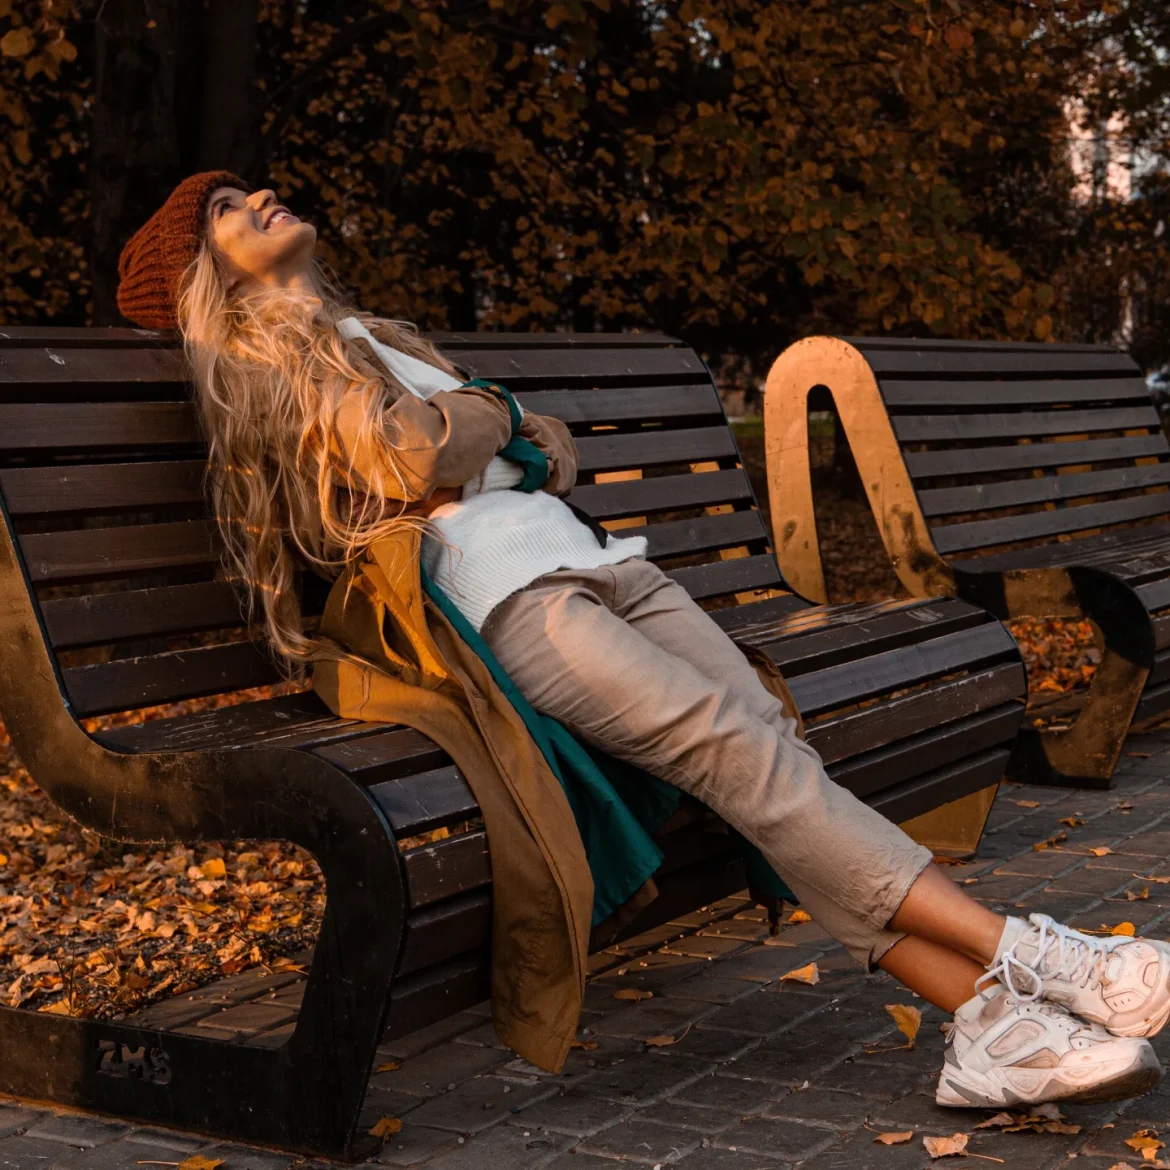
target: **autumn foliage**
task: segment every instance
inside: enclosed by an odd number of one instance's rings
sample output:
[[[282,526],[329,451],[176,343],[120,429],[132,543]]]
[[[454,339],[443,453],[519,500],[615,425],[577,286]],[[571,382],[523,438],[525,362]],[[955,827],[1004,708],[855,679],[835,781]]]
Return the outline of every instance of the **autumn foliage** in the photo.
[[[376,0],[347,6],[262,0],[236,5],[230,35],[217,33],[223,3],[151,5],[131,0],[94,0],[0,0],[0,230],[9,242],[0,270],[0,319],[15,323],[112,321],[110,266],[119,244],[183,172],[228,164],[276,187],[321,227],[326,254],[363,306],[450,328],[656,327],[681,334],[709,356],[737,355],[758,367],[797,334],[815,329],[1022,338],[1111,335],[1140,287],[1139,324],[1157,315],[1165,258],[1147,207],[1078,198],[1067,152],[1069,98],[1092,98],[1083,115],[1095,120],[1120,107],[1150,143],[1161,143],[1159,59],[1135,42],[1127,57],[1103,50],[1165,18],[1138,0],[1103,7],[1062,0],[1024,5],[1005,0],[761,3],[757,0],[559,0],[553,3]],[[241,12],[252,22],[254,53],[246,62],[227,51],[240,40]],[[116,88],[113,68],[143,71],[136,91]],[[165,77],[168,47],[182,45],[182,69]],[[1086,303],[1086,265],[1099,276]]]

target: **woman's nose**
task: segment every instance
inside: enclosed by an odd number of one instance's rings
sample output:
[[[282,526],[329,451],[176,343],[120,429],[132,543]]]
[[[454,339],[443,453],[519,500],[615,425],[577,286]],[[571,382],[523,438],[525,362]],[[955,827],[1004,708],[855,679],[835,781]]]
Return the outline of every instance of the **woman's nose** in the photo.
[[[272,203],[276,202],[276,196],[274,191],[270,189],[263,189],[254,192],[249,195],[246,200],[249,206],[256,210],[260,210]]]

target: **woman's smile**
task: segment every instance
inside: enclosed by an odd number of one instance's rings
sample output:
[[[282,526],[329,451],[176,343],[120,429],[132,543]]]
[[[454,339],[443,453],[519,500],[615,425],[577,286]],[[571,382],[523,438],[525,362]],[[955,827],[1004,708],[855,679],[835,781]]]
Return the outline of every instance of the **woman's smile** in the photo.
[[[298,217],[282,206],[277,206],[269,212],[264,222],[263,230],[269,231],[286,223],[300,223]]]

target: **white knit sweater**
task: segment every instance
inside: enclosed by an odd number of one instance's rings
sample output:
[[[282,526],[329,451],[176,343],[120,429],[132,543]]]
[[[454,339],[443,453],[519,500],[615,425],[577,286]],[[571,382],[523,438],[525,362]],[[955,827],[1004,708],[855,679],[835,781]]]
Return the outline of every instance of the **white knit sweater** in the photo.
[[[560,569],[593,569],[646,555],[647,543],[644,537],[618,538],[610,534],[605,548],[563,501],[543,491],[525,493],[509,490],[522,481],[523,473],[516,464],[497,456],[486,469],[463,487],[461,500],[437,508],[430,517],[437,536],[424,536],[422,552],[424,568],[478,632],[497,604],[544,575]],[[462,384],[442,370],[378,342],[355,317],[339,322],[339,331],[347,338],[363,336],[396,379],[418,397],[425,399],[440,390],[452,390]]]

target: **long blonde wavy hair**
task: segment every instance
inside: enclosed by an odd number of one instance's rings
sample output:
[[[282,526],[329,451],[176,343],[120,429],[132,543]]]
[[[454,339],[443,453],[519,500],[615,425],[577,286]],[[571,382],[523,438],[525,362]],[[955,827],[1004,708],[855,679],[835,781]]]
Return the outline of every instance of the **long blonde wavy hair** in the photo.
[[[350,479],[333,440],[336,412],[343,396],[353,389],[367,391],[358,442],[385,431],[384,410],[404,390],[388,372],[374,376],[358,369],[336,325],[343,317],[356,316],[369,326],[381,326],[381,338],[393,347],[455,375],[455,367],[409,323],[372,317],[347,304],[318,264],[313,265],[317,299],[285,290],[239,293],[229,290],[211,246],[205,244],[185,276],[177,315],[194,378],[197,405],[209,447],[207,486],[222,540],[227,575],[242,587],[250,624],[259,626],[290,676],[301,676],[307,662],[348,656],[334,642],[305,633],[296,580],[298,569],[306,566],[333,580],[348,562],[379,537],[426,521],[403,515],[401,482],[387,483],[379,466],[363,479],[364,490],[349,491]],[[394,435],[388,434],[385,463],[394,475]]]

